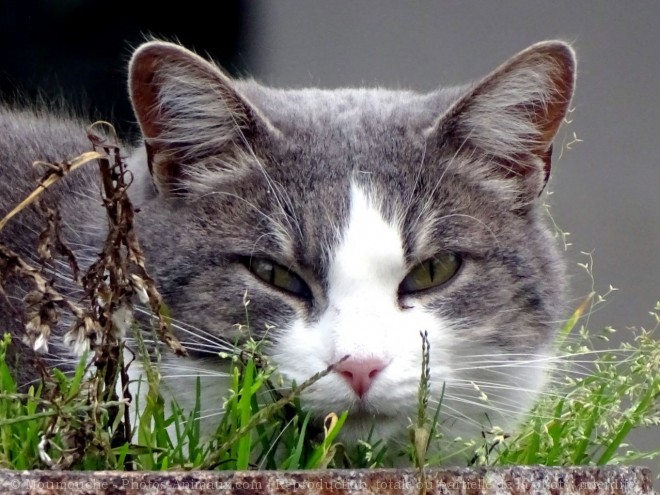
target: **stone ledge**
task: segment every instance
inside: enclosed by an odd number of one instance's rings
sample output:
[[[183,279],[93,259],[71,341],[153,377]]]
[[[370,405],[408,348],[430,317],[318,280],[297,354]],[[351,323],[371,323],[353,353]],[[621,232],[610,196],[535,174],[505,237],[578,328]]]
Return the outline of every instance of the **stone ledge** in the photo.
[[[424,482],[420,481],[419,472],[412,470],[378,469],[370,470],[264,471],[204,471],[132,472],[18,471],[0,470],[0,493],[8,493],[77,495],[82,494],[106,494],[147,495],[160,493],[183,494],[299,494],[347,495],[360,494],[420,494],[423,486],[428,494],[465,495],[487,494],[492,495],[515,494],[552,495],[571,494],[654,495],[650,472],[647,468],[606,466],[601,468],[591,467],[552,468],[540,466],[516,467],[472,469],[426,469]]]

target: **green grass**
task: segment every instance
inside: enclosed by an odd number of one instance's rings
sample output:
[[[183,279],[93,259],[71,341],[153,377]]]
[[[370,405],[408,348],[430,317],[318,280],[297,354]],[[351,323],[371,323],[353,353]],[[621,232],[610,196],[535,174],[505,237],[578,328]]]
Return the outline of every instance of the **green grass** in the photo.
[[[298,398],[300,391],[328,372],[319,373],[284,397],[278,397],[271,382],[274,371],[259,353],[259,344],[250,340],[241,358],[232,356],[232,383],[214,439],[203,441],[199,428],[199,383],[197,389],[197,403],[192,411],[183,411],[174,403],[168,409],[159,391],[158,373],[147,367],[148,389],[140,417],[135,421],[133,442],[120,441],[126,404],[121,400],[99,402],[99,379],[88,371],[84,357],[72,377],[55,371],[52,378],[39,387],[20,393],[3,359],[10,339],[7,335],[0,344],[0,467],[18,469],[57,467],[76,469],[137,469],[164,470],[174,468],[235,469],[307,469],[331,467],[384,467],[392,456],[382,443],[365,440],[349,450],[336,440],[347,413],[328,416],[320,428],[302,408]],[[660,319],[660,303],[652,313],[657,323],[652,331],[641,329],[617,350],[594,351],[594,339],[584,326],[577,326],[585,307],[578,309],[562,330],[560,350],[574,366],[555,376],[555,386],[534,407],[527,422],[514,437],[496,428],[484,433],[483,442],[460,446],[472,450],[472,465],[542,464],[550,466],[630,463],[659,456],[660,452],[636,452],[626,445],[631,430],[660,426],[660,341],[653,335]],[[426,359],[421,371],[418,417],[411,424],[411,446],[402,454],[410,458],[410,466],[420,469],[435,462],[437,457],[426,458],[431,442],[439,442],[440,456],[446,456],[453,443],[439,436],[436,427],[443,408],[428,409],[428,342],[422,338]],[[587,358],[593,362],[584,373]]]
[[[477,452],[480,464],[540,464],[549,466],[627,464],[660,457],[660,451],[638,452],[626,443],[632,430],[644,428],[660,427],[660,341],[656,336],[660,313],[660,302],[652,313],[656,326],[651,330],[641,329],[631,334],[633,340],[625,341],[617,350],[595,351],[594,339],[584,327],[580,328],[575,339],[568,339],[570,328],[576,321],[571,319],[564,329],[566,341],[560,350],[579,363],[561,376],[562,383],[554,386],[551,395],[547,395],[535,405],[526,424],[514,437],[508,439],[500,438],[482,445]],[[586,373],[584,357],[594,358]]]

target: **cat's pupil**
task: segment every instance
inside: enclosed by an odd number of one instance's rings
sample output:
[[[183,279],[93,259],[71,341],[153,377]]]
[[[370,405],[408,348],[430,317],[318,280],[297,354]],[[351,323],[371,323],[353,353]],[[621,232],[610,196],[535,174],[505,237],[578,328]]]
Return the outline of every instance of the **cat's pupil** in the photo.
[[[248,269],[258,278],[264,282],[274,287],[299,297],[307,299],[311,299],[311,291],[306,283],[294,272],[275,262],[267,259],[259,258],[249,258],[244,262]]]
[[[421,263],[411,270],[401,283],[399,289],[399,293],[403,295],[407,295],[443,285],[452,279],[458,271],[461,265],[461,258],[453,253],[442,253]]]

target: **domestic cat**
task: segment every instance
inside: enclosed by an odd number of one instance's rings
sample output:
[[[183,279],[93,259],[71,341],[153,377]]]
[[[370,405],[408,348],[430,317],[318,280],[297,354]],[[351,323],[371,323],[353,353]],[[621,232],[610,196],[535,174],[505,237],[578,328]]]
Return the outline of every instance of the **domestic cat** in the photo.
[[[564,287],[562,263],[551,231],[546,227],[541,197],[550,172],[553,140],[569,108],[576,76],[573,50],[561,41],[540,42],[522,51],[478,82],[424,93],[381,89],[272,89],[251,80],[232,80],[214,65],[175,44],[153,40],[136,49],[129,66],[129,93],[144,140],[127,158],[135,181],[128,190],[137,210],[137,229],[151,270],[175,320],[175,332],[192,353],[188,359],[165,354],[161,367],[165,389],[185,407],[194,399],[195,375],[201,375],[203,412],[220,410],[227,385],[221,376],[224,364],[217,354],[223,344],[236,336],[236,324],[245,322],[247,293],[250,331],[256,338],[267,337],[266,352],[286,384],[299,383],[348,355],[336,369],[303,394],[301,403],[318,417],[349,409],[342,439],[349,443],[369,434],[395,443],[407,438],[406,428],[416,412],[422,355],[420,332],[427,332],[430,345],[431,408],[435,408],[444,384],[442,431],[450,437],[474,438],[493,425],[511,430],[543,388],[552,357],[553,338],[562,316]],[[82,123],[68,116],[5,108],[0,111],[0,204],[3,214],[33,188],[26,172],[33,160],[59,161],[89,149]],[[93,166],[76,172],[53,192],[63,218],[63,237],[84,263],[91,264],[105,233],[105,214],[101,207]],[[29,211],[8,224],[0,240],[31,259],[42,221]],[[2,320],[16,336],[24,325],[7,304],[19,305],[24,292],[15,284],[5,287],[9,300],[0,300]],[[31,350],[22,347],[12,358],[24,381],[30,379]],[[64,348],[53,335],[49,351],[60,359]],[[66,290],[66,282],[55,278],[55,284]]]

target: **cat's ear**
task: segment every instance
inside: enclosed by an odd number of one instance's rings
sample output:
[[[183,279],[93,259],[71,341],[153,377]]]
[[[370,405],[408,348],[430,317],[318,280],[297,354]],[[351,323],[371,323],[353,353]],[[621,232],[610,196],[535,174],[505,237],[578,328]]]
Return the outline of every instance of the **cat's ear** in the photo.
[[[236,175],[245,170],[254,159],[254,143],[259,137],[275,131],[267,121],[234,86],[233,81],[214,65],[176,44],[155,41],[143,44],[134,53],[129,66],[129,90],[132,104],[144,138],[150,170],[159,189],[183,193],[202,185],[206,175],[224,172]]]
[[[543,190],[550,172],[552,149],[552,141],[567,113],[574,89],[576,60],[574,52],[570,46],[560,41],[548,41],[535,44],[516,55],[476,84],[450,108],[440,119],[435,130],[443,140],[450,139],[458,153],[465,153],[481,163],[482,167],[475,165],[505,187],[515,192],[518,205],[533,202]]]

